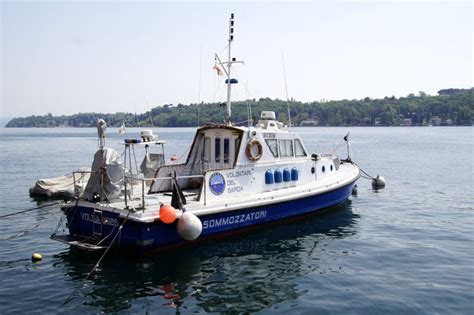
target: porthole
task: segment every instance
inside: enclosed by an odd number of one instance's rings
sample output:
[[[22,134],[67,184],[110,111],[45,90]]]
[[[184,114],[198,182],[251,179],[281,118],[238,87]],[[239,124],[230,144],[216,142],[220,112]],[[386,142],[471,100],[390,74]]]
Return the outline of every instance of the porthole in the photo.
[[[333,165],[330,166],[330,171],[333,171]]]
[[[325,170],[325,166],[322,166],[322,171],[324,174]]]

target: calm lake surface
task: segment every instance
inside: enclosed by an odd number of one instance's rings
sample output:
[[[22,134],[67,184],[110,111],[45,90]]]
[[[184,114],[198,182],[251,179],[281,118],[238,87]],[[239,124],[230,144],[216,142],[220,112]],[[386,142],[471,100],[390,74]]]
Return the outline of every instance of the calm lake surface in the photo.
[[[474,127],[360,128],[297,128],[310,152],[328,152],[347,132],[351,131],[352,157],[370,175],[382,174],[387,181],[387,188],[374,192],[369,181],[361,178],[358,183],[358,195],[345,204],[323,214],[312,216],[301,221],[279,225],[236,237],[148,257],[123,257],[111,252],[89,280],[84,279],[100,257],[96,254],[86,254],[49,239],[60,218],[59,205],[0,220],[0,314],[35,313],[161,313],[170,314],[238,312],[322,314],[326,313],[387,314],[474,314],[474,203],[473,146]],[[62,175],[84,166],[90,167],[97,144],[96,129],[3,129],[1,131],[0,215],[45,204],[29,198],[28,190],[37,179]],[[155,129],[161,138],[168,141],[167,154],[183,155],[190,144],[194,129]],[[122,139],[114,128],[108,128],[107,144],[121,151]],[[31,263],[32,252],[40,252],[44,259],[39,263]],[[128,129],[126,137],[138,136],[138,129]]]

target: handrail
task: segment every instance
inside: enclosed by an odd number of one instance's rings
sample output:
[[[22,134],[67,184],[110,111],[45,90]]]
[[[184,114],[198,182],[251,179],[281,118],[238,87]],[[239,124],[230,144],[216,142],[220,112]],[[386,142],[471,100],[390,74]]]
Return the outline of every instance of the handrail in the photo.
[[[145,180],[143,181],[152,180],[162,180],[173,179],[173,177],[172,176],[166,177],[159,177],[147,178],[128,176],[123,176],[126,178],[140,180]],[[203,178],[206,176],[202,175],[186,175],[184,176],[176,176],[176,179],[197,178]]]
[[[142,191],[141,197],[142,201],[142,207],[141,209],[145,210],[145,182],[151,180],[171,180],[175,178],[177,179],[198,178],[205,178],[205,176],[203,175],[188,175],[172,177],[173,176],[165,177],[145,178],[130,176],[126,176],[125,174],[124,178],[126,179],[139,180],[141,181]],[[127,191],[126,184],[127,180],[124,181],[125,195],[125,207],[129,207],[127,205]],[[206,203],[206,195],[204,192],[204,199],[205,197],[204,203]]]
[[[125,208],[128,208],[128,198],[127,179],[132,180],[137,180],[141,181],[141,188],[142,209],[146,208],[145,207],[145,181],[166,180],[171,180],[174,178],[178,179],[201,178],[205,179],[205,175],[185,175],[173,177],[174,176],[145,178],[132,175],[124,175],[124,192]],[[92,174],[95,173],[100,173],[100,171],[89,171],[85,170],[83,171],[76,171],[72,172],[74,185],[74,197],[77,198],[79,197],[77,187],[76,174],[81,174],[82,177],[86,173]],[[204,203],[206,203],[207,196],[206,195],[206,190],[204,186]],[[133,190],[133,184],[132,187]]]
[[[87,173],[91,174],[93,173],[92,171],[82,170],[80,171],[73,171],[72,173],[74,189],[74,193],[73,197],[75,198],[76,196],[77,198],[79,197],[78,190],[76,184],[76,182],[80,182],[79,181],[84,178],[84,174],[88,174]],[[81,178],[78,179],[78,181],[76,181],[75,175],[77,174],[81,174]],[[77,193],[77,197],[76,195]]]

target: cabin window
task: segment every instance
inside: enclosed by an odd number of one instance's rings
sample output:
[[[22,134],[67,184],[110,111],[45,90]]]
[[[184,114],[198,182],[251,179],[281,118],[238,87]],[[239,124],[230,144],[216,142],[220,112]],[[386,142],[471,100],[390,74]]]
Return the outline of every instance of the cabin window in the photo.
[[[229,138],[224,138],[224,163],[228,163],[229,161],[229,149],[230,151],[229,144]]]
[[[295,156],[299,157],[302,156],[307,156],[307,155],[299,139],[295,139]]]
[[[274,157],[278,157],[278,144],[276,139],[266,139],[265,141],[272,154]]]
[[[293,157],[293,147],[292,140],[279,140],[279,144],[280,152],[281,157]]]
[[[218,138],[215,138],[215,162],[218,163],[219,163],[221,158],[220,141],[222,139]]]
[[[204,149],[202,153],[202,160],[205,162],[210,162],[211,158],[211,141],[209,137],[205,137],[204,140],[204,146],[203,144]]]

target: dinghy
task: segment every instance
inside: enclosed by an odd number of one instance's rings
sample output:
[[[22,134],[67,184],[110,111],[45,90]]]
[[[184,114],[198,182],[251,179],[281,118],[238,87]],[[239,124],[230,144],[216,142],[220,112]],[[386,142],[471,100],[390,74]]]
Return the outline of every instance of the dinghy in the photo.
[[[30,188],[29,192],[32,197],[51,198],[55,198],[72,199],[76,195],[82,192],[88,181],[90,168],[81,168],[76,171],[69,174],[64,175],[51,178],[40,179],[36,182],[34,186]],[[75,174],[79,174],[76,178]]]

